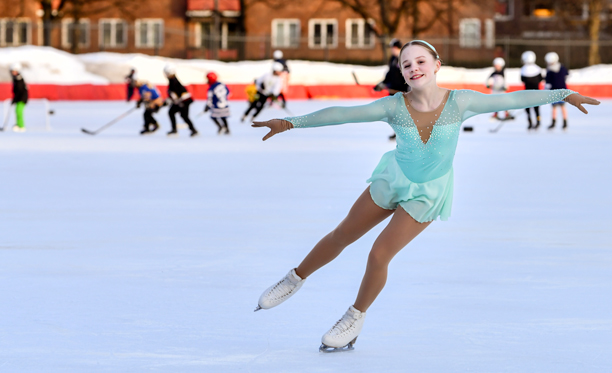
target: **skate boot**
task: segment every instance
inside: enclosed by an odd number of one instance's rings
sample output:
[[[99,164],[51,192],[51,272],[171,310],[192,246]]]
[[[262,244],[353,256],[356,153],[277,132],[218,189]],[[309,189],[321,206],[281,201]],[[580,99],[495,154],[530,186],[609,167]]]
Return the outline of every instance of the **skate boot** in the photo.
[[[300,278],[296,273],[295,269],[292,269],[284,278],[263,292],[259,299],[258,306],[254,311],[257,311],[261,309],[270,309],[280,304],[288,299],[300,289],[305,280]]]
[[[358,310],[353,306],[351,306],[342,317],[322,338],[322,344],[319,349],[322,352],[336,352],[340,351],[353,350],[353,346],[364,324],[366,313]]]
[[[240,120],[241,123],[245,123],[244,122],[247,116],[246,114],[242,116]]]
[[[178,132],[176,130],[172,130],[167,133],[168,138],[169,137],[178,137]]]
[[[490,118],[490,122],[494,122],[500,119],[497,112],[495,112]]]
[[[551,125],[546,129],[550,130],[554,129],[556,124],[556,120],[554,119],[553,118]]]
[[[140,131],[141,136],[142,135],[147,135],[151,133],[146,125],[142,131]]]
[[[195,130],[193,130],[190,135],[190,137],[195,137],[199,136],[199,133]]]
[[[562,128],[563,130],[567,130],[568,124],[567,126],[567,121],[568,120],[564,119]]]
[[[505,116],[504,120],[513,120],[516,118],[508,111],[505,112]]]
[[[540,118],[538,115],[536,118],[536,126],[535,124],[534,129],[538,129],[538,128],[540,125]]]
[[[151,134],[155,132],[160,128],[159,124],[155,123],[152,124],[153,128],[149,131]]]
[[[527,117],[528,121],[528,128],[526,129],[530,130],[534,128],[532,124],[532,121],[530,117],[529,116]]]
[[[26,132],[26,128],[25,127],[21,127],[17,125],[14,125],[12,128],[13,132],[18,132],[23,133],[21,132]]]

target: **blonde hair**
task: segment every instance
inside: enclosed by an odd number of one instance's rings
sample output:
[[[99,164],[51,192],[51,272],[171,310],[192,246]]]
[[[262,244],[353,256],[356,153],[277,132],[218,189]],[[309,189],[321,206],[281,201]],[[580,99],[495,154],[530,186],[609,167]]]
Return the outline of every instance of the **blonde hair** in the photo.
[[[404,44],[400,51],[400,56],[406,48],[413,45],[417,45],[422,47],[426,49],[432,56],[435,60],[439,60],[442,64],[442,61],[434,47],[429,43],[425,41],[421,40],[413,40],[409,42],[405,44]]]

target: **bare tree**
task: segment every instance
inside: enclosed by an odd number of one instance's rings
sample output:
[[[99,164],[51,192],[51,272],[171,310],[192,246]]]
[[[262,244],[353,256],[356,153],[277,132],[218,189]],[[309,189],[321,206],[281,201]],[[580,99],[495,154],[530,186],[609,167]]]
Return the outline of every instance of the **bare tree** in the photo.
[[[604,0],[589,0],[588,4],[589,8],[589,17],[588,19],[590,44],[589,57],[589,65],[593,65],[600,64],[601,62],[599,50],[599,37],[601,25],[601,13],[603,9],[603,5]]]
[[[583,1],[569,0],[562,0],[557,3],[560,18],[565,26],[575,29],[582,29],[584,33],[588,35],[590,41],[588,59],[589,66],[601,63],[599,44],[600,34],[602,27],[601,19],[605,3],[610,2],[607,0],[587,0]],[[584,6],[587,6],[588,12],[588,16],[585,17],[585,10]]]

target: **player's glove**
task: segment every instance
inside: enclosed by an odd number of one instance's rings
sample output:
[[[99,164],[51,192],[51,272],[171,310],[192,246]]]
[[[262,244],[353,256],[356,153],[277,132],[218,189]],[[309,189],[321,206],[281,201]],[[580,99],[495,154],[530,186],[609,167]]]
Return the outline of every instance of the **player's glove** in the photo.
[[[141,104],[142,106],[143,100],[141,99],[137,101],[136,106],[138,108],[140,108]]]
[[[294,127],[292,123],[286,120],[280,119],[274,119],[263,122],[253,122],[252,127],[267,127],[271,130],[262,138],[263,142],[276,134],[286,131]]]
[[[583,113],[588,114],[587,110],[581,104],[598,105],[601,103],[599,101],[589,97],[583,96],[577,93],[573,93],[575,94],[571,94],[564,99],[564,101],[576,107],[583,112]]]

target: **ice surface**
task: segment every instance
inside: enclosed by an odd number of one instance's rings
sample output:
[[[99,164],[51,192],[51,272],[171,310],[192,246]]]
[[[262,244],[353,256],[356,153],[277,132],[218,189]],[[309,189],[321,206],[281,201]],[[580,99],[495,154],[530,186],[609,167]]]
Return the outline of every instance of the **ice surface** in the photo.
[[[455,163],[455,195],[452,219],[434,223],[392,261],[387,287],[370,309],[355,351],[338,354],[319,354],[320,337],[354,301],[370,248],[382,225],[348,248],[338,259],[309,278],[299,293],[279,308],[252,313],[260,293],[298,263],[311,247],[344,217],[383,153],[395,146],[386,139],[392,130],[381,122],[289,131],[262,143],[263,131],[238,122],[244,103],[232,103],[231,136],[219,137],[207,115],[194,121],[203,136],[191,139],[183,129],[179,138],[167,139],[163,133],[140,138],[141,116],[136,113],[96,136],[83,135],[79,128],[96,129],[130,107],[120,102],[54,102],[51,133],[33,115],[34,105],[26,108],[27,133],[0,132],[2,195],[0,202],[0,372],[607,372],[612,371],[612,245],[611,210],[612,101],[606,101],[587,116],[570,107],[570,131],[527,133],[523,114],[493,135],[487,116],[471,118],[475,133],[462,133]],[[288,103],[296,115],[326,106],[358,104],[363,101],[309,101]],[[157,115],[165,133],[169,129],[165,108]],[[279,110],[267,109],[260,119],[286,115]],[[550,108],[542,107],[544,126],[550,122]],[[201,101],[192,106],[192,116],[201,109]]]
[[[175,64],[178,79],[184,84],[203,84],[205,73],[214,70],[225,84],[247,84],[271,69],[272,60],[229,62],[196,59],[190,60],[175,59],[141,54],[126,54],[107,52],[102,52],[74,55],[48,47],[23,46],[19,47],[0,49],[0,82],[9,82],[10,78],[7,69],[12,62],[21,62],[24,66],[22,73],[26,81],[31,84],[95,84],[122,83],[132,67],[137,70],[138,77],[154,84],[167,85],[167,80],[163,73],[163,69],[166,64]],[[288,65],[291,71],[290,84],[314,85],[323,84],[354,84],[353,71],[361,84],[374,85],[382,80],[387,70],[386,66],[366,66],[295,60],[289,60]],[[444,65],[438,76],[438,83],[469,84],[484,84],[494,68],[469,69]],[[597,65],[586,68],[571,70],[568,79],[568,84],[612,84],[612,65]],[[520,68],[510,67],[505,70],[507,85],[521,85]]]

